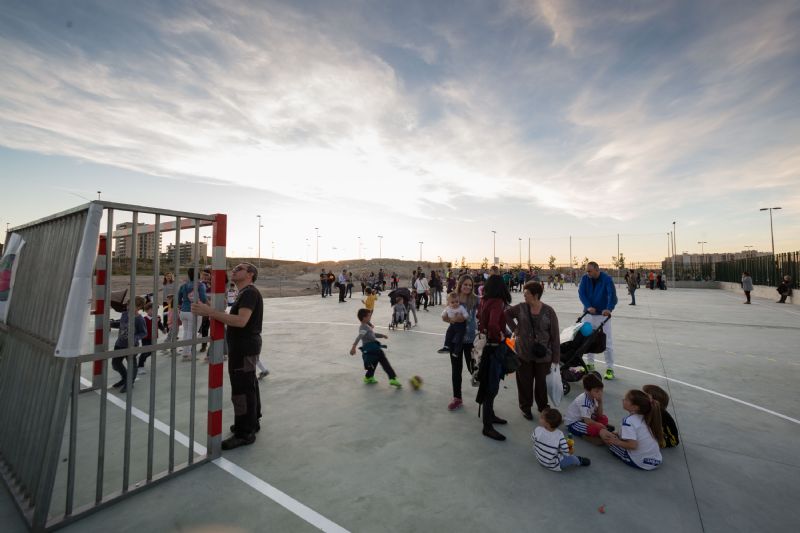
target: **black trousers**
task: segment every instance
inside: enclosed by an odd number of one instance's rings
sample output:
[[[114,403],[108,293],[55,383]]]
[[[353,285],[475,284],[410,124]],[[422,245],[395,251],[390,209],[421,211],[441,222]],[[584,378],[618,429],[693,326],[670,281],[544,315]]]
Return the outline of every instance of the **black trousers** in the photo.
[[[340,284],[339,287],[339,300],[340,302],[344,302],[347,289],[345,284]]]
[[[153,352],[146,352],[139,355],[138,363],[138,367],[144,367],[147,359]],[[141,340],[142,346],[147,346],[152,345],[152,339],[146,338]]]
[[[524,361],[520,359],[520,365],[516,372],[516,377],[518,393],[518,400],[520,409],[525,412],[530,410],[535,399],[538,411],[541,412],[544,408],[548,407],[548,397],[547,393],[546,380],[550,367],[550,362],[536,362]]]
[[[396,379],[396,374],[385,355],[385,353],[381,350],[379,355],[375,355],[377,358],[377,363],[373,364],[365,364],[365,368],[366,372],[365,377],[369,378],[374,376],[378,363],[387,374],[390,379]]]
[[[123,356],[112,358],[112,368],[120,374],[121,381],[126,383],[127,377],[127,372],[126,365],[124,362],[128,357]],[[131,371],[132,373],[131,382],[135,381],[137,374],[137,367],[136,358],[134,355],[133,362]]]
[[[463,343],[461,351],[457,353],[454,352],[450,358],[451,365],[453,397],[462,399],[462,374],[465,362],[470,375],[474,372],[472,354],[473,343]]]
[[[259,420],[261,413],[260,393],[256,373],[256,363],[259,355],[244,356],[230,353],[228,363],[228,370],[231,387],[231,399],[234,409],[234,433],[237,437],[244,438],[254,434],[259,425]]]
[[[322,281],[324,282],[321,282],[321,297],[325,298],[324,297],[326,296],[328,287],[326,286],[328,285],[326,281]]]
[[[416,305],[417,311],[419,308],[421,303],[424,303],[424,309],[427,309],[428,303],[428,295],[425,293],[421,293],[423,294],[418,294]]]

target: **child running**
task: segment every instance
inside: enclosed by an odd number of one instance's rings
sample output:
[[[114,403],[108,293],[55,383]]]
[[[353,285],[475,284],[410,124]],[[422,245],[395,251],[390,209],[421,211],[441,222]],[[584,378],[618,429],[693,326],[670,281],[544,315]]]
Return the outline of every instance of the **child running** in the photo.
[[[643,392],[638,390],[629,390],[622,401],[623,408],[631,414],[622,420],[622,426],[619,434],[606,430],[601,430],[600,436],[611,452],[618,458],[630,466],[644,470],[655,470],[662,462],[662,456],[659,448],[664,446],[664,439],[660,414],[661,410],[660,405]]]
[[[375,303],[378,297],[375,290],[367,287],[366,292],[366,297],[362,301],[366,309],[370,311],[370,312],[374,312]]]
[[[577,396],[569,406],[565,416],[565,424],[573,435],[581,436],[596,445],[602,445],[603,441],[599,437],[601,430],[613,430],[614,428],[608,425],[608,418],[603,413],[603,382],[597,375],[590,373],[585,376],[582,381],[585,392]]]
[[[461,354],[468,316],[465,306],[461,304],[457,293],[452,292],[447,295],[447,306],[442,313],[442,319],[447,318],[450,324],[447,328],[443,347],[437,353],[450,353],[451,357]],[[455,321],[460,317],[461,321]]]
[[[664,447],[668,448],[675,447],[679,444],[678,429],[674,420],[667,410],[669,402],[669,394],[657,385],[647,384],[642,387],[642,391],[652,399],[656,400],[660,406],[662,412],[660,412],[664,437]]]
[[[562,415],[557,409],[545,408],[541,413],[539,419],[540,426],[535,428],[532,437],[534,444],[534,449],[537,459],[542,466],[554,471],[560,471],[564,468],[571,466],[589,466],[591,463],[590,459],[580,456],[570,455],[568,445],[563,434],[558,428],[562,421]]]
[[[379,363],[389,377],[389,384],[397,388],[401,388],[402,384],[398,381],[395,373],[384,353],[382,349],[383,346],[376,340],[379,338],[388,338],[386,335],[374,333],[374,327],[370,322],[372,311],[363,307],[357,313],[358,320],[360,321],[359,333],[350,350],[350,356],[355,355],[356,347],[360,339],[362,346],[363,359],[366,372],[365,376],[363,380],[365,384],[376,384],[377,380],[373,376]]]

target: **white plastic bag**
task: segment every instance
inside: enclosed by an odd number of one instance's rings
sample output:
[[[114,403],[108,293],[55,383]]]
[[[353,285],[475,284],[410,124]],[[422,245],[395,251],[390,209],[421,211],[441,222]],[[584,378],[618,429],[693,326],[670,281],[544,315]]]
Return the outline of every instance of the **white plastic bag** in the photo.
[[[553,405],[557,407],[561,402],[563,395],[563,386],[558,364],[551,364],[550,372],[547,376],[546,381],[547,391]]]
[[[576,323],[562,330],[560,334],[560,343],[568,342],[573,340],[576,334],[580,329],[583,323]]]

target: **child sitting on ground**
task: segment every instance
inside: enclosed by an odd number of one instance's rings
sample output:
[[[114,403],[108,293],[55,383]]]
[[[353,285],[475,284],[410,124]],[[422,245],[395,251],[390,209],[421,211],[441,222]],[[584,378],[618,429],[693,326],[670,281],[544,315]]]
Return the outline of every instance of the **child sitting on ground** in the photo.
[[[629,390],[622,401],[623,408],[631,414],[622,420],[622,426],[619,434],[606,430],[601,430],[600,436],[609,449],[611,453],[630,466],[644,470],[654,470],[662,463],[662,456],[659,448],[664,446],[664,439],[660,414],[661,410],[660,405],[643,392],[638,390]]]
[[[466,334],[466,326],[468,318],[468,313],[465,307],[461,304],[458,295],[454,292],[450,292],[447,297],[447,306],[442,313],[442,319],[449,322],[445,337],[444,345],[437,353],[450,353],[451,357],[461,356],[464,335]],[[460,316],[464,320],[456,321]]]
[[[591,461],[585,457],[570,455],[568,445],[563,434],[558,428],[562,421],[562,415],[557,409],[545,408],[541,413],[539,419],[540,426],[535,428],[532,437],[534,444],[534,449],[537,459],[542,466],[554,471],[560,471],[564,468],[571,466],[589,466]]]
[[[648,384],[642,387],[642,391],[652,399],[656,400],[659,404],[661,409],[660,413],[662,422],[662,426],[664,437],[664,443],[666,448],[675,447],[679,444],[678,429],[676,423],[667,410],[669,402],[669,394],[657,385]]]
[[[360,321],[359,333],[350,350],[350,355],[355,355],[356,347],[360,339],[362,343],[361,347],[366,374],[363,380],[365,384],[376,384],[377,380],[373,377],[379,363],[389,377],[389,381],[390,385],[399,388],[403,385],[398,381],[394,371],[387,359],[382,349],[383,346],[376,340],[379,338],[387,338],[387,336],[382,334],[376,334],[370,320],[373,312],[368,309],[362,307],[357,313],[358,320]]]
[[[374,312],[375,303],[377,299],[376,291],[370,288],[366,288],[366,297],[362,301],[366,309],[367,309],[371,312]]]
[[[590,373],[583,377],[582,382],[585,392],[577,396],[569,406],[565,416],[565,424],[573,435],[581,436],[596,445],[602,445],[603,441],[599,437],[601,430],[613,430],[614,428],[608,425],[608,418],[603,413],[603,382],[596,374]]]

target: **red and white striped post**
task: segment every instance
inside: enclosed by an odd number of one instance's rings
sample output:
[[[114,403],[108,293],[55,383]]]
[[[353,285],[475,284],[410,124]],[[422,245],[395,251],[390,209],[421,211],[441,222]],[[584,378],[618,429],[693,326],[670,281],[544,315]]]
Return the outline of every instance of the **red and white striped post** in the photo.
[[[211,345],[209,350],[208,399],[208,429],[207,452],[212,459],[220,458],[221,454],[222,430],[222,423],[224,341],[224,323],[212,319],[210,326]],[[212,265],[212,298],[214,310],[224,311],[226,300],[226,273],[227,269],[226,250],[227,216],[223,214],[216,214],[213,224]]]
[[[94,310],[95,320],[94,353],[99,353],[105,351],[104,327],[105,301],[108,282],[106,268],[107,240],[106,235],[99,235],[98,250],[95,267],[96,276],[94,288]],[[104,361],[98,360],[93,362],[92,381],[92,386],[90,390],[99,389],[102,385],[102,373]]]

